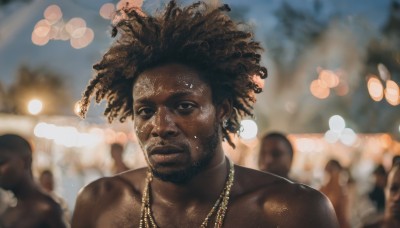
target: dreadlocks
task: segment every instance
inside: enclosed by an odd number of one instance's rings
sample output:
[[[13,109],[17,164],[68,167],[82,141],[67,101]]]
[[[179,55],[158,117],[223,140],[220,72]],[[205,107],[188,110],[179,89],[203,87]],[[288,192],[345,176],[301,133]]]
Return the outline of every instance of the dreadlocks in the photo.
[[[211,86],[213,102],[218,104],[225,99],[231,100],[234,111],[222,128],[224,138],[234,147],[228,132],[236,133],[240,128],[240,118],[247,115],[251,116],[256,93],[260,93],[262,89],[256,81],[267,77],[267,69],[259,64],[261,57],[258,52],[262,50],[260,44],[252,40],[252,34],[242,29],[225,14],[230,11],[229,5],[225,5],[212,9],[203,2],[198,2],[183,8],[177,7],[176,0],[171,0],[167,6],[164,12],[153,16],[144,15],[139,9],[125,7],[116,13],[120,20],[113,25],[112,36],[118,36],[116,41],[106,53],[100,62],[94,65],[97,74],[90,82],[85,91],[81,100],[81,117],[85,116],[93,96],[98,104],[103,99],[107,100],[107,105],[104,114],[111,123],[116,117],[123,123],[127,117],[133,117],[133,105],[132,89],[134,81],[140,73],[147,69],[169,62],[176,62],[193,67],[201,72],[207,82]]]

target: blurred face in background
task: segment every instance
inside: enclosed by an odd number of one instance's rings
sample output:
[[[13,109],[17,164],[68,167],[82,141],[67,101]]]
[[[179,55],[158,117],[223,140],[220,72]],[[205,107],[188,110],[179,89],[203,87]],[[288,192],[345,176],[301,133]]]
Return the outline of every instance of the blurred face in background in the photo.
[[[39,181],[42,188],[49,192],[52,192],[54,189],[54,184],[53,175],[51,173],[45,172],[40,176],[40,177]]]
[[[7,190],[11,190],[16,186],[17,186],[25,172],[25,163],[23,159],[21,157],[16,155],[16,154],[0,148],[0,188],[6,189]]]
[[[259,157],[259,161],[258,163],[260,170],[272,173],[283,177],[287,177],[291,167],[292,159],[290,148],[285,141],[279,138],[272,137],[274,138],[266,138],[262,141],[260,149]]]
[[[388,179],[388,181],[386,189],[386,204],[387,202],[386,211],[386,217],[389,218],[393,219],[400,220],[400,167],[398,164],[397,166],[393,168],[389,174]]]

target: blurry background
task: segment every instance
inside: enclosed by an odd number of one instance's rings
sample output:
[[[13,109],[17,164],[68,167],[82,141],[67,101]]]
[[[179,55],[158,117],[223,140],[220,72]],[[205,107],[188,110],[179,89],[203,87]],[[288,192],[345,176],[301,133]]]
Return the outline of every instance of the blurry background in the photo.
[[[323,166],[328,159],[335,158],[348,168],[360,184],[361,193],[370,187],[370,174],[375,166],[381,163],[388,168],[394,155],[400,154],[400,98],[399,94],[400,72],[400,2],[393,0],[324,0],[225,0],[232,8],[232,18],[249,23],[255,30],[255,39],[261,42],[265,48],[263,60],[269,71],[269,76],[265,81],[263,94],[258,95],[258,102],[255,107],[255,119],[243,121],[243,130],[236,138],[237,150],[226,147],[227,154],[240,164],[255,168],[255,160],[257,156],[258,137],[267,131],[278,130],[287,133],[295,148],[295,159],[292,171],[293,175],[317,188],[321,183],[323,178]],[[110,174],[111,161],[109,153],[109,143],[120,142],[126,146],[124,157],[129,167],[136,168],[145,165],[130,122],[108,124],[102,113],[104,108],[103,104],[91,106],[87,119],[81,120],[74,114],[79,108],[76,102],[93,74],[92,65],[99,60],[111,43],[110,19],[113,11],[127,2],[142,7],[145,12],[154,12],[165,4],[166,0],[70,0],[66,1],[44,0],[0,0],[0,134],[8,132],[18,133],[30,139],[34,146],[35,168],[37,173],[44,169],[51,169],[56,174],[56,192],[65,198],[71,210],[78,190],[85,184],[99,177]],[[192,1],[181,1],[186,5]]]

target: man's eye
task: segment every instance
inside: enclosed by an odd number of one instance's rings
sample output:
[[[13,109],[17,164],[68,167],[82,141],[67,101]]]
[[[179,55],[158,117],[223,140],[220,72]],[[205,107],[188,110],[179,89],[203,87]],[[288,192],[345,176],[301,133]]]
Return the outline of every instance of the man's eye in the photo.
[[[155,112],[150,108],[142,107],[144,108],[140,108],[136,111],[136,115],[143,117],[149,117]]]
[[[177,109],[181,111],[186,111],[190,110],[195,106],[191,103],[187,102],[182,102],[184,103],[180,103],[177,105]]]

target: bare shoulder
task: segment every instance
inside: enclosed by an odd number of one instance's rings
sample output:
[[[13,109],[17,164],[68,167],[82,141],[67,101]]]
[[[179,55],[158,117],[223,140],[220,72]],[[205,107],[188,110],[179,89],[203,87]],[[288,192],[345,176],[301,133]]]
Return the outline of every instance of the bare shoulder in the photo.
[[[134,170],[122,173],[114,176],[101,178],[89,184],[81,189],[78,195],[72,220],[72,227],[94,227],[99,222],[97,219],[112,211],[117,212],[124,213],[129,203],[129,207],[135,207],[140,200],[146,174],[146,168],[141,168],[143,169]]]
[[[281,227],[338,227],[336,216],[333,208],[327,197],[317,190],[305,185],[293,182],[272,174],[237,166],[236,172],[237,182],[236,189],[244,195],[250,195],[251,199],[255,199],[256,203],[259,207],[260,216],[263,216],[269,224]]]
[[[141,187],[141,180],[144,180],[145,170],[143,169],[137,169],[139,170],[134,170],[122,173],[114,176],[108,177],[104,177],[94,181],[83,187],[80,191],[78,195],[78,200],[91,202],[92,203],[97,201],[99,197],[106,197],[106,199],[109,197],[115,199],[115,196],[110,197],[114,193],[120,193],[124,191],[129,190],[133,192],[137,192]],[[104,198],[101,199],[104,200]]]
[[[26,202],[26,206],[30,208],[29,215],[24,222],[29,223],[33,223],[30,225],[36,224],[34,223],[41,224],[47,227],[68,227],[68,223],[63,216],[62,208],[51,196],[46,194],[47,193],[39,192],[35,196],[35,197],[27,201]],[[28,217],[32,218],[32,220],[29,220]]]

